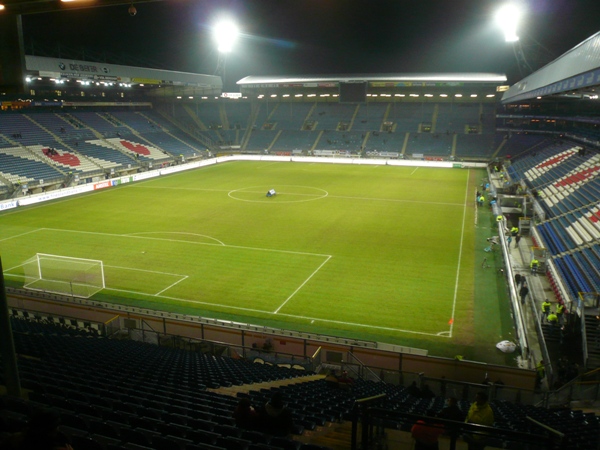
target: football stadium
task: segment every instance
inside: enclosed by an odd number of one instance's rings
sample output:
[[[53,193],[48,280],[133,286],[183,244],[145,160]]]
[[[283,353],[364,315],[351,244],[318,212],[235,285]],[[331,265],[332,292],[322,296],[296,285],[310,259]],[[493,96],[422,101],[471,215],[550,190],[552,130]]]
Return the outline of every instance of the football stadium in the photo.
[[[32,51],[25,45],[28,16],[86,14],[101,25],[100,7],[122,8],[133,21],[147,1],[66,2],[5,0],[0,7],[0,287],[1,309],[0,448],[272,450],[388,449],[599,449],[600,339],[600,147],[596,100],[600,77],[599,32],[538,68],[527,59],[529,49],[508,33],[520,73],[514,81],[502,72],[427,72],[307,75],[282,71],[280,75],[245,73],[234,80],[226,69],[229,47],[238,31],[226,27],[213,74],[168,70],[135,60],[101,60],[75,54]]]

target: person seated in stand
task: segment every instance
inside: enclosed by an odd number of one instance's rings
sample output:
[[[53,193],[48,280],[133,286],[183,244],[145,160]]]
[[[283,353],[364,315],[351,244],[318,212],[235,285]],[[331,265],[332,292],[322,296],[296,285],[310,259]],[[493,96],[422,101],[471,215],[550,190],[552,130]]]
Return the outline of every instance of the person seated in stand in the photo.
[[[249,429],[254,429],[257,425],[258,420],[259,416],[258,412],[253,408],[251,402],[249,398],[241,398],[236,408],[233,413],[233,417],[235,420],[236,425],[240,428]]]
[[[445,432],[443,425],[430,422],[429,423],[424,420],[419,420],[411,427],[411,434],[415,442],[414,450],[438,450],[439,448],[438,440],[440,435],[441,435]],[[436,417],[436,412],[430,409],[426,412],[426,416],[431,417]]]
[[[340,383],[338,378],[336,375],[334,370],[331,370],[327,375],[324,380],[325,380],[326,384],[329,388],[336,389],[340,387]]]
[[[67,436],[61,432],[58,428],[60,424],[60,415],[55,411],[43,409],[33,412],[27,423],[27,427],[22,431],[8,436],[4,441],[0,442],[0,448],[8,450],[73,450],[71,445]]]
[[[293,419],[291,411],[285,406],[281,392],[275,392],[269,401],[267,402],[259,413],[258,424],[259,430],[270,435],[284,437],[290,435],[293,429]]]
[[[465,420],[465,415],[462,411],[458,406],[458,400],[454,397],[449,397],[446,401],[445,406],[438,415],[439,418],[443,419],[456,421],[461,422]]]
[[[338,379],[339,387],[345,389],[350,389],[354,382],[354,380],[348,376],[348,375],[347,371],[343,371],[341,375]]]

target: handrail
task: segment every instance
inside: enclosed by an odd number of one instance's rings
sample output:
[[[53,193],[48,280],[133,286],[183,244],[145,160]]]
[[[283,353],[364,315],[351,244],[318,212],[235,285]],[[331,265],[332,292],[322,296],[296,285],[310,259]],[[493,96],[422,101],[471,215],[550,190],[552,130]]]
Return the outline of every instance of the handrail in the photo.
[[[369,367],[367,366],[357,357],[350,351],[346,353],[349,355],[349,359],[354,359],[358,364],[361,369],[361,378],[364,378],[364,371],[368,371],[376,381],[380,382],[382,381],[380,377]]]

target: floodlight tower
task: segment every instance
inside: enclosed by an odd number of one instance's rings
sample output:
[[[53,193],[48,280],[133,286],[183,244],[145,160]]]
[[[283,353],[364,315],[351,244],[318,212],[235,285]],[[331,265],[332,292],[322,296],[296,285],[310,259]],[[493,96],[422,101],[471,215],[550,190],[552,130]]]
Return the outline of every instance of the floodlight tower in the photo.
[[[214,75],[221,76],[224,86],[225,84],[225,72],[227,56],[232,50],[239,33],[237,26],[231,20],[226,20],[218,23],[213,30],[213,36],[217,45],[218,57],[217,66]]]
[[[496,21],[501,30],[503,30],[505,38],[505,42],[512,43],[513,50],[518,66],[521,77],[523,77],[533,72],[533,71],[525,56],[519,37],[517,33],[517,29],[521,19],[522,13],[521,9],[515,3],[510,3],[502,6],[496,13]]]

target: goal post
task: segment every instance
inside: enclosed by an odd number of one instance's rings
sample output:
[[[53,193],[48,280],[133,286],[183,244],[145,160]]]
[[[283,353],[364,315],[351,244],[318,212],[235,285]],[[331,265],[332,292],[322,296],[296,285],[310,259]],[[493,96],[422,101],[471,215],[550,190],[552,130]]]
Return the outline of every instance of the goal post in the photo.
[[[75,297],[88,298],[105,288],[104,269],[102,260],[96,260],[48,254],[38,253],[24,264],[25,283],[24,287],[28,289],[49,292],[64,294]]]

